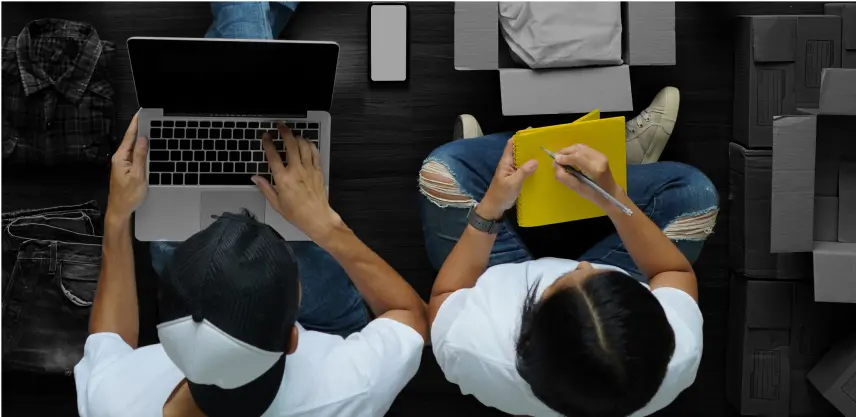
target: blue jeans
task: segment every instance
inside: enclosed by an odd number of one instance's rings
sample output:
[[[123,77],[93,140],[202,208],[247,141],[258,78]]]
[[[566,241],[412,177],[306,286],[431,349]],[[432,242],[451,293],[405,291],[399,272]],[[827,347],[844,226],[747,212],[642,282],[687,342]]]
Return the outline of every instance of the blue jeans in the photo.
[[[210,38],[263,39],[275,39],[284,28],[297,6],[298,2],[212,2],[211,6],[213,18],[213,23],[204,37]]]
[[[302,298],[297,320],[305,329],[346,336],[361,329],[370,321],[361,297],[346,273],[330,254],[313,242],[288,242],[296,255],[302,288]],[[152,242],[150,248],[153,268],[158,275],[162,274],[167,264],[171,259],[180,242]]]
[[[658,162],[650,165],[627,165],[628,196],[655,223],[663,229],[682,217],[704,214],[718,209],[718,196],[715,188],[708,178],[696,168],[676,162]],[[446,144],[433,151],[424,162],[437,162],[447,168],[462,192],[476,201],[480,201],[489,186],[506,143],[513,133],[499,133],[476,138],[458,140]],[[435,268],[439,269],[465,229],[469,207],[441,207],[422,194],[421,205],[424,237],[429,259]],[[640,281],[648,282],[628,253],[617,233],[612,233],[586,251],[580,260],[620,267]],[[489,266],[507,263],[518,263],[534,259],[515,229],[511,220],[506,219],[498,234],[489,259]],[[704,242],[703,238],[672,240],[690,262],[694,262],[700,254]]]

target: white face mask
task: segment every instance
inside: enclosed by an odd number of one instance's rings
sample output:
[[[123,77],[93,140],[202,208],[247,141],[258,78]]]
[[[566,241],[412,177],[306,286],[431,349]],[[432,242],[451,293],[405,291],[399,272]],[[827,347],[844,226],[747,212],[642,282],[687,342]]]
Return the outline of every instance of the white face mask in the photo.
[[[285,352],[271,352],[254,347],[232,337],[207,320],[200,322],[193,321],[191,315],[158,325],[158,335],[165,351],[168,356],[189,381],[197,384],[212,385],[225,389],[234,389],[253,381],[271,368]]]

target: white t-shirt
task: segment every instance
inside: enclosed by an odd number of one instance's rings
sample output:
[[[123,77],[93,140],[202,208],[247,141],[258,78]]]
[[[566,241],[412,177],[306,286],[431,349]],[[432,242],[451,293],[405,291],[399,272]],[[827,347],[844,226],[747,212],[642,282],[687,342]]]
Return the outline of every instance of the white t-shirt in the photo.
[[[299,338],[297,350],[287,357],[284,376],[278,395],[263,417],[308,416],[383,416],[397,395],[418,370],[424,341],[414,329],[393,320],[381,318],[371,322],[361,331],[346,338],[303,329],[298,324]],[[161,417],[164,403],[184,376],[168,357],[160,344],[133,349],[114,333],[99,333],[89,336],[84,347],[84,356],[74,369],[79,413],[83,417]]]
[[[578,261],[552,258],[543,258],[538,260],[515,264],[498,265],[488,269],[472,288],[458,290],[449,296],[440,308],[432,325],[431,334],[434,354],[447,379],[458,385],[463,394],[471,394],[484,404],[513,415],[542,416],[555,416],[559,415],[535,397],[528,384],[517,372],[515,344],[519,334],[522,311],[528,288],[540,279],[537,297],[561,276],[577,268]],[[633,417],[649,415],[671,403],[680,393],[694,382],[702,351],[702,316],[697,304],[686,292],[673,288],[658,288],[652,292],[664,309],[668,320],[675,333],[675,350],[664,379],[657,393],[646,406],[634,413]],[[624,271],[615,267],[594,264],[594,268]]]

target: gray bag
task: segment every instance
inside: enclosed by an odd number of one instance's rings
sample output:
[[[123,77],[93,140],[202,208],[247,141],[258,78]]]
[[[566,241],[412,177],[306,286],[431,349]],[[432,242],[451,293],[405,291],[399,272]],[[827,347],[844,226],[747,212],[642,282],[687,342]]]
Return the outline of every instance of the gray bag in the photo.
[[[531,68],[547,68],[616,65],[622,64],[621,53],[621,15],[620,2],[499,2],[500,22],[503,34],[513,55]]]

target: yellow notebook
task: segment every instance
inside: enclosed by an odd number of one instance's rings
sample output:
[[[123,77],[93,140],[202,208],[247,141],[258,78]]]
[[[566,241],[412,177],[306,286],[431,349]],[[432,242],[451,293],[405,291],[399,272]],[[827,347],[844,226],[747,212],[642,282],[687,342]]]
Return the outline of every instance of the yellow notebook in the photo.
[[[514,136],[515,160],[516,166],[520,166],[529,160],[536,159],[539,164],[535,172],[525,180],[517,204],[518,224],[522,227],[530,227],[547,225],[603,216],[605,212],[555,179],[551,158],[540,147],[556,152],[575,143],[583,143],[607,156],[614,179],[625,191],[627,186],[626,175],[625,127],[624,117],[601,119],[599,110],[595,110],[572,123],[518,131]]]

